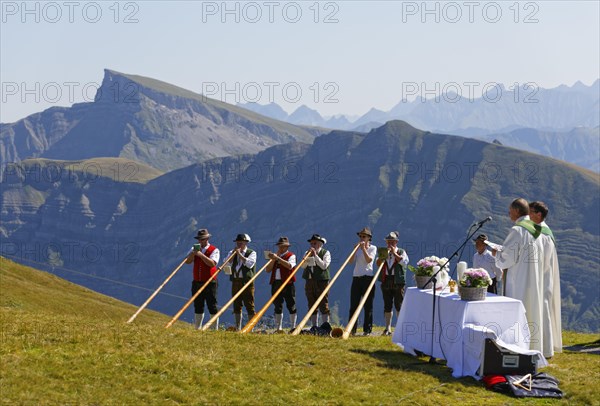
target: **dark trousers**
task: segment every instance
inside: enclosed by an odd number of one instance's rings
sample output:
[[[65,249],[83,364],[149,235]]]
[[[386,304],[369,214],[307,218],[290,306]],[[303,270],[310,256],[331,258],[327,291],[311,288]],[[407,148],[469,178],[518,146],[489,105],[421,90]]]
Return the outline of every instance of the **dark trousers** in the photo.
[[[492,284],[488,286],[487,291],[494,294],[497,294],[497,278],[492,278]]]
[[[349,315],[349,321],[356,310],[361,299],[365,294],[369,285],[372,280],[373,276],[364,276],[360,277],[353,277],[351,288],[350,310]],[[372,289],[364,305],[364,315],[363,332],[371,334],[373,321],[373,305],[375,294],[375,289]],[[351,330],[353,334],[356,332],[357,326],[356,323]]]
[[[233,309],[233,314],[240,314],[242,311],[242,306],[245,306],[249,319],[253,317],[255,313],[254,298],[254,283],[250,284],[238,298],[234,300]],[[246,282],[240,278],[238,279],[233,279],[232,284],[232,296],[238,293],[240,289],[244,286]]]
[[[305,285],[305,293],[307,298],[309,310],[314,305],[316,301],[323,292],[327,286],[330,280],[323,280],[307,279]],[[323,299],[318,306],[318,310],[324,315],[330,314],[328,303],[328,294],[326,294]],[[311,316],[317,313],[316,309],[315,311]]]
[[[204,313],[204,307],[205,301],[210,314],[215,314],[218,312],[217,305],[217,281],[212,281],[198,296],[194,301],[194,308],[196,314],[200,314]],[[193,296],[206,282],[193,281],[191,291]]]
[[[384,312],[388,313],[392,312],[393,306],[399,313],[403,301],[405,290],[405,284],[396,284],[393,280],[393,275],[385,280],[386,281],[381,284],[381,288],[384,302]]]
[[[290,314],[296,314],[297,310],[296,308],[295,291],[295,286],[293,283],[289,283],[277,297],[274,301],[275,310],[275,314],[283,314],[283,301],[285,300],[287,308]],[[283,280],[275,280],[271,286],[271,294],[274,295],[277,290],[282,286]]]

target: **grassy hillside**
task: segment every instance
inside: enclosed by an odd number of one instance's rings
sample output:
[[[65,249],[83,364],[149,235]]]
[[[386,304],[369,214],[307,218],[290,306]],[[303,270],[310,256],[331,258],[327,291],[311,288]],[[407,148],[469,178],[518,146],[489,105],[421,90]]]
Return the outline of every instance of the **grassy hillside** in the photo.
[[[142,313],[134,323],[129,325],[124,322],[134,311],[134,307],[72,284],[48,274],[31,269],[1,258],[0,291],[0,313],[2,326],[0,384],[3,403],[12,404],[164,404],[179,403],[270,404],[279,403],[302,404],[328,403],[339,404],[397,404],[442,404],[459,402],[463,404],[497,404],[516,403],[515,399],[485,390],[482,384],[469,378],[453,379],[448,368],[403,354],[387,337],[354,338],[347,341],[303,336],[240,334],[221,332],[198,333],[182,322],[168,331],[162,327],[169,318],[149,311]],[[600,398],[593,389],[598,376],[600,358],[596,355],[566,352],[556,355],[547,371],[561,380],[561,387],[566,393],[565,404],[600,404]],[[565,333],[565,345],[584,344],[597,340],[598,336]],[[547,404],[542,400],[523,403]]]
[[[70,173],[81,173],[89,180],[93,180],[99,177],[105,177],[117,182],[145,183],[164,174],[164,172],[143,163],[128,159],[122,158],[101,157],[92,159],[71,161],[61,160],[55,160],[40,158],[27,159],[19,163],[25,171],[39,170],[39,176],[43,181],[48,181],[54,179],[66,178]]]

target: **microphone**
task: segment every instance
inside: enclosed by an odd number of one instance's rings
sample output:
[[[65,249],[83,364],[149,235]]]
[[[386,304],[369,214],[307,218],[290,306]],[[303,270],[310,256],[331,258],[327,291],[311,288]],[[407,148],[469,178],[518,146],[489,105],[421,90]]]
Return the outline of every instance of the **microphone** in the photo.
[[[487,222],[492,220],[492,218],[493,217],[489,216],[488,217],[483,220],[482,220],[478,222],[473,223],[473,226],[481,226]]]

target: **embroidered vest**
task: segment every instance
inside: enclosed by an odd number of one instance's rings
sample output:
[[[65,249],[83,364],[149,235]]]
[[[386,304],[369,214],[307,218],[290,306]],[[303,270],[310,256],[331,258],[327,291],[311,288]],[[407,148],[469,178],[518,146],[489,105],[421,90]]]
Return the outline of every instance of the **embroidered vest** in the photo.
[[[242,279],[247,282],[254,276],[255,272],[256,263],[250,268],[243,264],[241,266],[237,271],[238,259],[237,253],[232,261],[232,272],[230,276],[230,280],[232,281],[235,279]],[[248,258],[253,251],[247,247],[244,257]]]
[[[271,273],[270,282],[268,283],[272,284],[275,280],[277,268],[278,269],[280,270],[281,280],[284,281],[286,280],[294,269],[294,268],[288,269],[290,270],[283,268],[285,267],[280,267],[278,263],[276,263],[273,268]],[[295,254],[289,251],[282,257],[283,260],[288,261],[291,256]],[[296,280],[295,275],[290,281],[289,283],[294,283]]]
[[[406,271],[400,262],[395,259],[392,265],[394,271],[394,275],[390,275],[391,271],[388,267],[388,262],[386,258],[379,278],[383,284],[388,277],[392,276],[394,279],[394,283],[399,284],[405,284],[405,273]],[[403,255],[404,252],[405,251],[399,248],[398,251],[399,255]]]
[[[210,277],[214,275],[217,270],[216,266],[212,267],[208,266],[200,257],[196,256],[194,258],[194,264],[193,273],[194,281],[199,281],[204,282],[208,281]],[[209,246],[204,254],[209,257],[217,247],[210,245]]]
[[[329,273],[330,268],[329,265],[326,269],[322,269],[316,265],[312,267],[307,266],[304,270],[302,278],[306,279],[310,279],[309,278],[317,280],[330,280],[330,271]],[[321,248],[317,255],[322,260],[327,252],[324,248]]]

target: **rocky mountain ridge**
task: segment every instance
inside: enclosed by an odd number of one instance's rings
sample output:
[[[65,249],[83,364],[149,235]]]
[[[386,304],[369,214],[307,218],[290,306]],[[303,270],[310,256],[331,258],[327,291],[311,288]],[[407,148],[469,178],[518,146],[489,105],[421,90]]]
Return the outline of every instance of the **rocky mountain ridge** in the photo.
[[[326,236],[336,270],[352,249],[358,230],[367,225],[373,229],[375,246],[383,244],[383,237],[391,230],[400,231],[400,245],[408,251],[412,264],[427,255],[449,256],[461,242],[470,224],[491,214],[495,220],[484,229],[493,241],[501,242],[512,224],[505,214],[509,203],[516,196],[545,201],[552,209],[548,220],[559,242],[565,328],[598,332],[598,277],[600,222],[600,182],[598,174],[549,158],[477,140],[422,131],[397,120],[367,133],[335,131],[317,138],[313,144],[296,143],[274,146],[256,154],[219,158],[175,170],[141,184],[122,183],[107,177],[91,180],[82,174],[48,182],[27,171],[3,177],[2,190],[3,255],[21,261],[35,260],[49,267],[74,269],[103,279],[90,279],[82,275],[63,275],[67,278],[129,302],[141,303],[148,293],[109,282],[113,280],[154,289],[180,261],[190,247],[197,229],[207,227],[214,236],[212,240],[226,255],[237,232],[250,233],[255,250],[271,249],[279,236],[288,235],[298,255],[307,249],[306,239],[315,232]],[[332,291],[331,300],[341,321],[347,320],[352,267],[347,268]],[[164,293],[186,297],[189,292],[190,271],[186,268],[166,288]],[[183,304],[171,296],[161,296],[152,307],[172,315]],[[265,277],[257,282],[257,304],[264,303],[270,294]],[[222,304],[229,297],[229,282],[222,278],[219,296]],[[300,314],[307,310],[299,281],[298,298]],[[376,295],[376,322],[382,317],[380,291]],[[473,249],[470,243],[462,259],[471,261]]]
[[[94,102],[77,104],[69,108],[55,107],[30,116],[16,122],[0,125],[0,159],[4,162],[18,162],[24,159],[38,157],[65,160],[76,160],[100,157],[119,157],[135,160],[165,171],[183,167],[206,159],[243,153],[255,153],[273,145],[297,141],[309,143],[323,131],[317,129],[303,128],[256,114],[244,109],[214,100],[178,87],[152,79],[105,70],[105,75]]]

